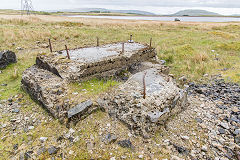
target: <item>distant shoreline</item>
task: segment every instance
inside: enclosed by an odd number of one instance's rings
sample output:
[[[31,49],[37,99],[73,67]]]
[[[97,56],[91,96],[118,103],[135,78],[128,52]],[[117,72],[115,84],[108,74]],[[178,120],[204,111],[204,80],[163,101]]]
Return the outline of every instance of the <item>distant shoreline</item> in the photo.
[[[70,13],[65,13],[59,14],[59,13],[55,15],[57,15],[64,16],[78,16],[76,15],[83,16],[124,16],[141,17],[222,17],[229,18],[227,17],[232,18],[240,18],[240,16],[227,16],[221,15],[217,16],[211,15],[195,16],[190,16],[174,15],[148,15],[134,14],[130,14],[114,13],[103,13],[95,14],[88,12],[82,12],[84,13],[78,12],[72,12]],[[55,14],[54,12],[53,14],[54,16]]]

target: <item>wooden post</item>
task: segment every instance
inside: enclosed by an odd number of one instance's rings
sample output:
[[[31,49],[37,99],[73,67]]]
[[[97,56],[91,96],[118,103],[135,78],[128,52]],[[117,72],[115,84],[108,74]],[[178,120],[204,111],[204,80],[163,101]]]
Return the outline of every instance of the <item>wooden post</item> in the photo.
[[[97,46],[99,46],[99,37],[97,37]]]
[[[150,38],[150,47],[152,47],[152,38]]]
[[[146,99],[146,83],[145,78],[147,73],[145,72],[143,76],[143,90],[144,88],[143,93],[143,98]]]
[[[70,59],[69,51],[68,50],[67,45],[65,45],[65,47],[67,54],[68,59]]]
[[[50,52],[52,52],[52,48],[51,41],[49,38],[49,44]]]
[[[122,53],[124,53],[124,41],[122,44]]]

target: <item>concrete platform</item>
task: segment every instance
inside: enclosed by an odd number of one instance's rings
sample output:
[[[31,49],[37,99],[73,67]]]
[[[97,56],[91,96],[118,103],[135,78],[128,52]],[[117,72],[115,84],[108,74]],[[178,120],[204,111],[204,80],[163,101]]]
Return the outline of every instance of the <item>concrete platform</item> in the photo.
[[[99,78],[108,76],[112,76],[119,71],[128,68],[133,65],[145,61],[150,60],[156,57],[155,49],[149,47],[149,46],[137,43],[125,43],[124,47],[124,51],[122,54],[122,43],[116,43],[114,44],[110,44],[99,47],[95,47],[83,48],[73,50],[69,50],[70,59],[71,60],[67,59],[67,55],[66,51],[57,52],[49,55],[39,55],[36,60],[36,64],[40,67],[54,73],[60,77],[69,81],[84,81],[90,79],[94,77],[99,77]]]

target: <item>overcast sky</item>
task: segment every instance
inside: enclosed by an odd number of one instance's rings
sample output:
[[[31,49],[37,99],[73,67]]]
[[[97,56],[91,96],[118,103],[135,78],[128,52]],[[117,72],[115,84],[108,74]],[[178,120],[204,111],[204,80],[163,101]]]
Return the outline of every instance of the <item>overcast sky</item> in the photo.
[[[234,14],[240,14],[240,0],[32,0],[33,4],[35,10],[56,10],[61,9],[84,8],[96,8],[119,9],[127,10],[131,9],[140,10],[152,12],[158,14],[167,14],[174,13],[180,10],[187,9],[203,9],[227,15]],[[20,9],[21,0],[1,0],[0,9]]]

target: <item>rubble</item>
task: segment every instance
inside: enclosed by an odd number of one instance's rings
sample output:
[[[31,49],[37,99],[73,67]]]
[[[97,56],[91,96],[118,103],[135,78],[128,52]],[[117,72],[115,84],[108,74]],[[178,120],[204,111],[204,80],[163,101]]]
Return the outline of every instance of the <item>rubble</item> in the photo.
[[[109,116],[115,117],[121,121],[125,124],[138,135],[146,136],[152,133],[154,133],[156,128],[160,125],[164,125],[167,120],[172,116],[180,112],[186,108],[187,104],[187,91],[182,90],[176,86],[174,82],[171,78],[166,75],[162,74],[157,68],[151,68],[141,72],[137,73],[132,76],[127,82],[123,84],[117,89],[111,93],[107,94],[104,98],[106,103],[105,110],[111,115]],[[143,93],[143,77],[146,72],[146,97],[144,100]]]

